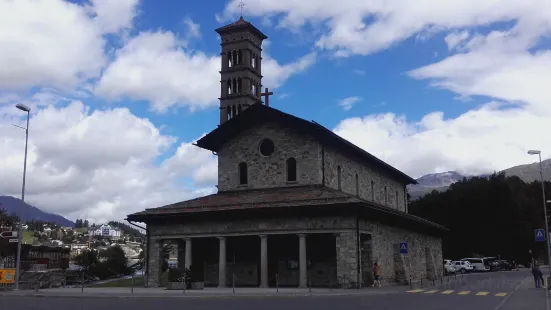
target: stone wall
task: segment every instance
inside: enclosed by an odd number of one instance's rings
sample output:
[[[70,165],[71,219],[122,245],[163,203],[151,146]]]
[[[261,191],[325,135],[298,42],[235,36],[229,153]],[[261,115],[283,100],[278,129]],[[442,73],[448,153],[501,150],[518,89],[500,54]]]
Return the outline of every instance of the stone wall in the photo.
[[[413,281],[429,278],[431,270],[427,270],[427,261],[426,248],[429,248],[434,258],[433,264],[435,276],[441,277],[443,272],[442,243],[442,239],[398,228],[392,227],[369,221],[361,220],[360,225],[361,228],[372,232],[373,262],[378,262],[382,271],[382,279],[384,283],[395,282],[402,282],[408,279],[410,274],[410,263],[411,265],[411,276]],[[399,242],[408,242],[408,254],[406,258],[399,254]]]
[[[336,189],[341,189],[343,192],[355,195],[359,194],[359,197],[365,200],[376,202],[401,211],[407,212],[406,200],[404,195],[406,194],[405,189],[406,184],[400,182],[381,172],[370,167],[366,164],[360,162],[356,159],[343,155],[338,150],[325,146],[324,150],[325,182],[326,186]],[[341,179],[339,187],[338,165],[341,169]],[[356,185],[356,173],[358,176],[358,192]],[[370,185],[373,180],[373,191]],[[387,195],[385,201],[385,186]]]
[[[161,273],[161,250],[162,250],[160,241],[150,240],[149,247],[148,245],[147,252],[148,250],[147,257],[148,262],[147,265],[147,287],[158,287],[160,284],[159,280]]]
[[[234,190],[244,190],[248,189],[321,184],[321,148],[319,143],[311,137],[280,126],[275,123],[267,123],[245,131],[224,144],[218,153],[218,187],[219,191]],[[287,182],[286,160],[291,157],[295,158],[297,163],[297,182]],[[259,145],[263,138],[269,138],[274,142],[275,148],[274,153],[267,157],[259,154]],[[238,166],[240,162],[246,162],[248,170],[248,184],[244,186],[239,184],[239,177]]]
[[[336,244],[337,266],[337,279],[340,286],[349,288],[353,287],[357,287],[358,279],[358,254],[357,235],[355,231],[352,232],[340,233],[336,235]]]

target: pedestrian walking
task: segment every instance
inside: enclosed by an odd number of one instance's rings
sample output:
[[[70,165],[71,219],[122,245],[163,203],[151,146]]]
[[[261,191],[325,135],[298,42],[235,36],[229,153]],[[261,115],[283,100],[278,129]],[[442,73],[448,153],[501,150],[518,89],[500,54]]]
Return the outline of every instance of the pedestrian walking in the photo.
[[[374,288],[377,284],[378,287],[381,287],[381,283],[380,278],[381,269],[377,262],[375,262],[373,266],[373,270],[374,280],[373,286]]]
[[[541,286],[543,283],[543,274],[537,263],[538,262],[534,262],[532,266],[532,272],[534,279],[536,288],[541,288]]]

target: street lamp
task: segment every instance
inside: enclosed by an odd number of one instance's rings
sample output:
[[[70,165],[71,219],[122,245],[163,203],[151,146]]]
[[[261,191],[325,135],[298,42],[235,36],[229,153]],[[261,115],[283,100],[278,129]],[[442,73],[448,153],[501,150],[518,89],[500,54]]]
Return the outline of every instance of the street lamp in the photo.
[[[541,180],[542,193],[543,201],[543,206],[545,222],[546,240],[546,247],[548,259],[548,263],[550,267],[549,269],[550,275],[551,277],[551,259],[549,233],[547,214],[547,208],[546,203],[547,203],[545,195],[545,191],[543,174],[543,170],[541,156],[541,151],[539,150],[529,150],[528,153],[530,155],[538,155],[539,157],[540,174]]]
[[[19,283],[21,268],[21,257],[22,237],[23,215],[24,206],[25,188],[26,169],[27,157],[27,151],[28,141],[30,112],[30,108],[23,104],[17,104],[16,108],[23,111],[27,113],[27,125],[25,129],[26,135],[25,145],[24,162],[23,179],[22,184],[21,205],[19,222],[18,233],[17,257],[16,260],[16,285],[15,289],[18,290],[19,288]]]

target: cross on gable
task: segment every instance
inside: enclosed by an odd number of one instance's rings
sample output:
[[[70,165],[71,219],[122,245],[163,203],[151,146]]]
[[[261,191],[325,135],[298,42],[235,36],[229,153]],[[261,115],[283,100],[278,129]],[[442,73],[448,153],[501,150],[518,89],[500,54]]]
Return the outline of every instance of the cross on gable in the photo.
[[[269,89],[267,88],[265,88],[265,92],[260,94],[262,95],[260,96],[264,96],[265,98],[265,105],[268,106],[269,106],[269,96],[274,94],[272,93],[274,92],[269,92]]]
[[[238,7],[240,7],[241,11],[241,17],[243,17],[243,9],[246,4],[241,0],[239,4],[238,3]]]

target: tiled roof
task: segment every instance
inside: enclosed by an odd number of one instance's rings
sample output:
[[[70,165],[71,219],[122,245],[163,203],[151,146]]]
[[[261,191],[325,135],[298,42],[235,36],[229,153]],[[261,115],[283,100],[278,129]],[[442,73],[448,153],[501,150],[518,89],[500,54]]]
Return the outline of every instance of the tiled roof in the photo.
[[[319,186],[297,186],[295,187],[287,187],[263,189],[232,191],[226,191],[157,208],[147,209],[144,211],[129,215],[129,218],[138,216],[149,215],[158,215],[227,210],[289,206],[314,205],[318,205],[351,202],[361,202],[359,198],[342,192],[325,187]]]
[[[363,210],[373,212],[394,222],[411,223],[439,230],[446,230],[443,226],[413,215],[399,211],[377,203],[367,201],[347,193],[322,186],[304,186],[236,191],[226,191],[161,207],[148,209],[144,211],[128,215],[127,220],[140,222],[153,217],[162,217],[175,215],[199,213],[254,209],[296,208],[312,206],[317,207],[326,207],[347,205],[359,207]]]
[[[241,16],[239,20],[235,22],[219,28],[215,30],[220,34],[236,29],[236,30],[240,28],[249,28],[263,39],[267,39],[267,36],[258,29],[252,24],[251,23],[244,20],[242,16]]]

